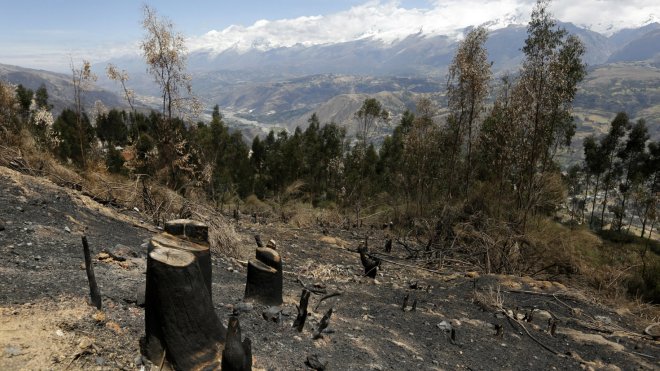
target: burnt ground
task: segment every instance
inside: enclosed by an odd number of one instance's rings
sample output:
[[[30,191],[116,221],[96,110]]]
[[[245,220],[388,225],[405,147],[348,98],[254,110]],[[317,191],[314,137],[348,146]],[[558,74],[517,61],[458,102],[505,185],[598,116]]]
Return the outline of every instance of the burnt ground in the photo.
[[[355,249],[366,232],[330,229],[325,237],[319,229],[299,229],[279,223],[255,224],[246,219],[233,223],[245,252],[254,249],[253,234],[276,241],[284,263],[284,303],[278,323],[262,318],[266,306],[242,304],[246,270],[244,260],[214,255],[213,295],[216,312],[225,324],[233,309],[239,308],[243,335],[252,338],[255,369],[280,370],[306,370],[305,357],[314,354],[326,359],[330,370],[466,370],[660,369],[660,345],[641,334],[647,323],[627,311],[602,304],[588,292],[566,287],[559,283],[508,276],[480,276],[474,273],[444,271],[435,273],[384,262],[376,280],[364,277]],[[138,212],[103,207],[75,191],[61,188],[46,180],[25,176],[0,166],[0,370],[67,369],[138,369],[143,366],[139,351],[139,338],[143,335],[144,310],[136,304],[145,280],[146,239],[159,231],[140,220]],[[88,304],[88,287],[80,239],[83,232],[87,235],[94,254],[95,272],[103,297],[104,311],[98,312]],[[323,294],[311,295],[310,316],[302,334],[291,328],[302,287],[301,283],[339,295],[318,303]],[[321,339],[312,340],[312,334],[325,310],[334,309],[329,328]],[[405,255],[395,247],[390,260],[410,265],[418,263],[397,258]],[[370,240],[372,246],[382,246],[385,234],[377,230]],[[550,335],[548,318],[558,318],[555,336]],[[532,322],[516,319],[533,310]],[[401,309],[405,295],[410,297],[406,312]],[[495,336],[500,325],[504,334]],[[416,299],[416,311],[409,310]]]

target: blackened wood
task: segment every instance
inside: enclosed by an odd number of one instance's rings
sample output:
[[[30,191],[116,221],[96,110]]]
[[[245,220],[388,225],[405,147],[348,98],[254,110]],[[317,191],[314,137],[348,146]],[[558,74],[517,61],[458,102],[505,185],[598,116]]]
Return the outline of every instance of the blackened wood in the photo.
[[[263,248],[264,246],[261,239],[260,234],[259,236],[258,234],[254,236],[255,240],[256,243],[259,248]]]
[[[146,333],[144,347],[145,356],[155,363],[159,362],[165,352],[167,361],[176,369],[188,370],[197,369],[217,369],[220,364],[222,347],[226,331],[216,315],[198,260],[193,252],[160,245],[152,240],[152,246],[148,255],[145,321]]]
[[[407,294],[404,296],[403,303],[401,309],[403,311],[407,310],[406,309],[409,298],[409,294]]]
[[[148,246],[148,253],[152,251],[155,247],[161,247],[187,251],[193,254],[201,271],[208,292],[212,300],[212,262],[209,244],[203,244],[181,239],[170,234],[166,233],[162,233],[153,237]]]
[[[278,305],[282,304],[282,295],[283,279],[282,262],[279,254],[276,250],[269,248],[256,248],[256,259],[248,261],[248,268],[245,293],[245,298],[254,300],[267,305]]]
[[[178,237],[190,240],[197,243],[208,244],[208,226],[201,222],[188,219],[175,219],[177,220],[172,220],[165,223],[165,232]]]
[[[323,330],[327,328],[329,324],[329,322],[333,312],[333,308],[330,308],[324,315],[321,320],[319,324],[319,326],[316,332],[314,334],[312,338],[317,339],[323,336],[322,335]]]
[[[385,252],[390,253],[392,248],[392,239],[387,239],[386,243],[385,244]]]
[[[82,242],[84,254],[85,264],[88,281],[90,289],[90,295],[92,304],[98,309],[102,309],[102,300],[100,292],[98,288],[91,259],[91,255],[86,236],[82,236]]]
[[[364,268],[365,273],[364,275],[372,278],[376,278],[377,270],[380,265],[380,259],[367,255],[368,251],[366,241],[365,239],[365,244],[359,247],[358,252],[359,250],[360,258],[361,262]]]
[[[251,341],[248,337],[241,343],[241,333],[239,321],[237,317],[231,316],[228,323],[226,342],[222,354],[221,366],[223,371],[252,371]]]
[[[281,272],[278,273],[276,269],[269,266],[258,260],[250,260],[248,263],[246,287],[245,290],[245,299],[251,299],[266,305],[282,305],[282,285]]]
[[[292,325],[297,329],[298,332],[302,332],[306,320],[308,315],[308,305],[311,292],[305,289],[303,289],[300,300],[299,306],[297,307],[298,313],[297,317]]]

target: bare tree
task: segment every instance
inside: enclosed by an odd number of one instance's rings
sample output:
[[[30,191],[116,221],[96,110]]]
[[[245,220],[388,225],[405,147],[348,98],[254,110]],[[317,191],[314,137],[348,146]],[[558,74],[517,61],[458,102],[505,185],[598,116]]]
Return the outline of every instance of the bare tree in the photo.
[[[198,102],[192,93],[191,78],[185,71],[186,67],[186,49],[183,35],[175,31],[173,23],[169,20],[159,16],[155,10],[146,4],[143,8],[143,18],[142,25],[147,34],[141,45],[142,50],[148,66],[148,71],[152,76],[161,89],[162,101],[162,114],[171,120],[175,111],[179,111],[184,107],[184,103],[188,103],[188,107],[194,112],[199,109]],[[183,97],[182,92],[188,96]]]
[[[70,61],[70,65],[72,73],[72,81],[74,92],[74,98],[76,117],[76,129],[78,133],[77,137],[79,142],[82,166],[86,168],[87,162],[85,151],[84,137],[86,137],[86,128],[83,122],[84,107],[83,106],[83,92],[89,89],[94,81],[96,81],[97,77],[91,70],[91,63],[84,59],[80,68],[76,68],[72,58]]]

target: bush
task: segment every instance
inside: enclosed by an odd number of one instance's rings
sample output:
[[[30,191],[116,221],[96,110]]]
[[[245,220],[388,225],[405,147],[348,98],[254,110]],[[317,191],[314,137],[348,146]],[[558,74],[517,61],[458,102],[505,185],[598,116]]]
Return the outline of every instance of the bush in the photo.
[[[655,261],[647,265],[633,274],[628,281],[628,292],[633,296],[642,298],[644,300],[654,304],[660,304],[660,260],[655,259]]]

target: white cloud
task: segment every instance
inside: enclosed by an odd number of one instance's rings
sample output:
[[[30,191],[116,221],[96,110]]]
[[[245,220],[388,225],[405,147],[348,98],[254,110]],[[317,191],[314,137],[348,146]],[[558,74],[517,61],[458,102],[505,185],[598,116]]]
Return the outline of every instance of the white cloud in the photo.
[[[486,24],[491,30],[504,27],[512,23],[526,24],[535,0],[435,0],[424,9],[418,8],[406,9],[396,1],[371,1],[334,14],[310,16],[276,20],[260,20],[249,26],[234,25],[220,31],[213,30],[199,37],[193,37],[188,40],[189,50],[207,50],[218,53],[230,48],[242,51],[252,48],[265,49],[301,44],[306,46],[355,40],[372,37],[387,43],[421,31],[425,34],[442,34],[460,38],[460,30],[468,26]],[[551,10],[557,19],[588,27],[596,31],[610,34],[621,28],[639,26],[650,21],[657,21],[660,14],[660,3],[656,0],[558,0],[551,3]]]

